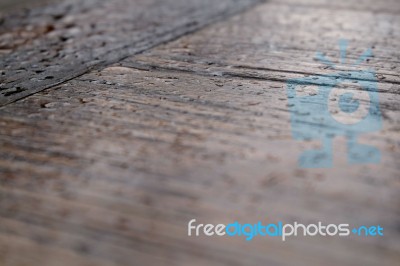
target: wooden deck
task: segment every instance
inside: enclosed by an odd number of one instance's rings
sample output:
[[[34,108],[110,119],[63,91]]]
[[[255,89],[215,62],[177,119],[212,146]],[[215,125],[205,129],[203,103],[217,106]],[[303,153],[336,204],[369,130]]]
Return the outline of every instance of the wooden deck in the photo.
[[[396,0],[373,1],[281,0],[260,1],[256,0],[137,0],[39,1],[35,3],[0,0],[0,266],[135,265],[264,265],[329,266],[346,265],[397,266],[400,262],[400,3]],[[353,70],[353,64],[366,49],[371,48],[374,56],[361,63],[359,68],[375,68],[383,126],[380,131],[360,135],[359,141],[377,147],[381,153],[380,164],[348,164],[346,138],[333,138],[333,168],[306,169],[298,165],[298,158],[304,150],[321,146],[319,140],[301,141],[292,138],[286,83],[289,79],[329,74],[335,71],[314,58],[319,50],[339,66],[339,39],[348,39],[347,62],[337,68],[342,71]],[[187,223],[194,218],[200,223],[265,222],[346,223],[354,225],[380,225],[384,227],[384,237],[294,237],[284,242],[277,238],[259,237],[247,242],[241,237],[187,237]],[[347,89],[356,90],[351,83]]]

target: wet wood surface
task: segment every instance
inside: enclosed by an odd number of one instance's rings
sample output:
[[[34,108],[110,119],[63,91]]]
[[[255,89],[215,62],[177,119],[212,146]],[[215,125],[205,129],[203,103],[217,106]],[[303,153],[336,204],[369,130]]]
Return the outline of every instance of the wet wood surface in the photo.
[[[81,5],[76,1],[54,3],[16,19],[6,14],[0,33],[2,84],[0,119],[0,265],[300,265],[398,265],[400,260],[400,79],[399,75],[400,61],[400,6],[398,1],[355,1],[289,0],[258,3],[254,1],[172,1],[123,1],[119,6],[112,1],[88,1]],[[383,123],[381,131],[360,135],[360,142],[378,147],[382,154],[381,163],[352,165],[347,162],[346,138],[334,138],[334,167],[325,169],[305,169],[298,166],[298,157],[305,149],[320,147],[320,141],[299,141],[292,138],[286,83],[287,79],[326,74],[346,70],[375,68]],[[384,227],[385,237],[294,237],[284,242],[277,238],[258,237],[249,242],[240,237],[187,237],[187,223],[194,218],[200,223],[265,222],[346,223],[354,225],[380,225]],[[338,39],[349,41],[346,63],[340,65]],[[323,52],[338,68],[330,68],[314,58],[317,51]],[[355,68],[353,64],[367,48],[372,48],[373,56]],[[42,25],[37,33],[15,33],[28,25]],[[75,41],[60,42],[60,36],[80,30]],[[106,23],[96,23],[101,32],[84,27],[106,15]],[[343,85],[352,92],[359,89],[355,82]],[[16,85],[27,90],[12,93]],[[68,17],[75,26],[64,26]],[[97,45],[108,38],[111,44]],[[35,64],[44,72],[35,73]],[[57,25],[49,32],[47,26],[51,24]],[[51,57],[57,53],[71,55]],[[27,63],[19,70],[22,61]]]
[[[226,0],[218,1],[206,0],[198,1],[176,0],[138,0],[134,1],[124,0],[115,0],[111,1],[97,0],[82,1],[78,0],[69,0],[59,3],[30,9],[4,16],[1,21],[0,42],[0,68],[1,72],[0,83],[0,106],[9,103],[81,75],[91,69],[104,66],[120,60],[125,57],[141,52],[154,46],[177,38],[242,10],[260,1],[257,0]]]

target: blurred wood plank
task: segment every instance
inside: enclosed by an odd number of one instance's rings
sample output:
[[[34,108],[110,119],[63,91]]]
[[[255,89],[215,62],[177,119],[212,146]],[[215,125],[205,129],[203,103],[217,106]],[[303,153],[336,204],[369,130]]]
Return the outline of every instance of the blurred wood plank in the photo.
[[[18,12],[18,10],[25,9],[25,10],[37,7],[40,7],[45,5],[56,1],[61,1],[59,0],[37,0],[33,1],[27,0],[0,0],[0,20],[3,19],[4,15],[10,12]]]
[[[318,147],[318,143],[300,143],[291,139],[284,90],[279,82],[204,77],[191,74],[156,71],[149,72],[120,67],[109,67],[98,73],[93,72],[56,89],[45,91],[3,108],[1,118],[1,159],[2,185],[1,216],[11,222],[1,224],[1,233],[10,236],[10,242],[16,236],[29,239],[33,245],[48,246],[72,251],[87,259],[97,258],[123,265],[134,259],[150,265],[186,265],[191,262],[198,265],[228,265],[293,264],[356,265],[361,262],[365,265],[396,265],[398,254],[397,212],[398,208],[398,165],[399,149],[396,143],[399,135],[390,128],[376,135],[365,136],[362,140],[380,148],[384,157],[380,165],[349,166],[345,159],[345,141],[339,138],[335,143],[335,169],[298,169],[297,156],[307,147]],[[294,238],[284,243],[277,239],[258,238],[247,244],[243,239],[215,238],[187,238],[186,233],[187,222],[193,217],[202,222],[225,223],[236,220],[249,222],[268,219],[291,221],[338,223],[344,221],[353,224],[381,224],[385,229],[385,239],[343,238]],[[46,265],[43,252],[39,259],[33,251],[24,254]],[[21,223],[26,227],[25,231],[14,229],[15,223]],[[4,258],[8,260],[14,254],[6,251]],[[165,262],[154,262],[158,256]]]
[[[8,265],[263,265],[376,265],[395,266],[400,260],[400,179],[400,140],[399,46],[397,2],[343,1],[327,2],[314,0],[302,0],[300,6],[287,0],[268,2],[253,9],[189,35],[81,76],[0,108],[0,265]],[[376,68],[384,128],[378,132],[362,135],[360,141],[378,147],[383,155],[380,164],[349,165],[346,160],[346,141],[343,137],[334,139],[334,167],[330,169],[303,169],[298,167],[297,158],[304,149],[320,147],[318,141],[303,142],[292,139],[285,81],[289,78],[328,74],[333,71],[314,59],[316,51],[326,52],[327,57],[338,63],[339,56],[337,42],[341,37],[349,40],[348,60],[339,70],[354,69],[351,65],[368,46],[373,49],[374,57],[359,66],[363,68]],[[269,222],[340,223],[382,225],[386,236],[379,238],[299,237],[283,242],[279,239],[259,237],[248,243],[243,238],[215,237],[187,237],[187,224],[193,217],[201,223],[255,222],[259,220]],[[346,89],[357,91],[357,85],[347,84]]]

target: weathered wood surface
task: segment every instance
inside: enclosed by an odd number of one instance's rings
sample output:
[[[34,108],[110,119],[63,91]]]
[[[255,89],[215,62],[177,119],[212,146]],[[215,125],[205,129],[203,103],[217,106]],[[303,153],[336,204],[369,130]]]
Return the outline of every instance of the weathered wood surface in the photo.
[[[0,105],[6,104],[80,75],[95,67],[99,67],[110,64],[130,55],[138,53],[164,42],[169,41],[231,15],[252,5],[260,0],[222,0],[218,1],[208,0],[137,0],[133,1],[125,0],[89,0],[85,1],[73,0],[68,0],[60,3],[5,16],[1,19],[0,42],[0,78]]]
[[[399,4],[395,1],[333,1],[302,0],[299,5],[289,0],[268,2],[192,34],[84,75],[0,108],[0,265],[306,265],[398,265],[400,258],[400,172],[399,45]],[[314,59],[316,51],[327,52],[327,56],[337,63],[339,56],[337,42],[341,37],[349,40],[348,61],[338,69],[354,69],[351,65],[365,49],[372,46],[374,56],[359,67],[376,69],[384,129],[375,133],[362,135],[360,142],[369,143],[382,150],[382,163],[350,166],[346,160],[345,138],[334,139],[334,167],[330,169],[300,169],[297,163],[298,155],[307,148],[320,146],[318,141],[303,142],[292,139],[285,87],[287,79],[318,74],[328,74],[333,71]],[[382,225],[386,230],[383,238],[297,237],[285,242],[272,238],[258,238],[246,243],[243,238],[187,237],[187,223],[192,217],[201,222],[219,223],[267,221],[340,223]],[[356,84],[345,85],[350,90],[357,90]]]

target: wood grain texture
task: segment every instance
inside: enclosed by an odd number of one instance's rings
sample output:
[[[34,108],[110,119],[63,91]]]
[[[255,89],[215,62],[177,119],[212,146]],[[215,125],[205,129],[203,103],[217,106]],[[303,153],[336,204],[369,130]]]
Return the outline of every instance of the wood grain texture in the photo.
[[[397,2],[364,2],[302,0],[299,5],[286,1],[271,1],[194,33],[78,77],[0,108],[0,265],[232,265],[327,265],[374,265],[396,266],[400,260],[400,169],[399,46]],[[334,71],[315,60],[315,51],[321,51],[338,64],[337,40],[341,38],[349,39],[348,61],[339,70],[355,69],[351,65],[366,48],[372,47],[374,56],[360,68],[374,68],[377,73],[383,128],[378,132],[361,135],[360,142],[377,146],[383,155],[380,164],[349,165],[346,160],[346,139],[339,137],[334,139],[334,167],[329,169],[303,169],[298,166],[297,158],[304,149],[321,146],[319,141],[296,141],[291,137],[290,114],[285,88],[287,79],[312,75],[326,75]],[[200,223],[254,222],[259,220],[270,222],[341,223],[374,225],[379,224],[385,228],[385,236],[372,238],[348,237],[299,237],[283,242],[279,239],[259,237],[248,243],[243,238],[217,237],[187,237],[187,223],[193,217]],[[342,85],[351,91],[360,90],[355,83]]]
[[[90,0],[86,1],[72,0],[68,0],[43,7],[29,9],[19,13],[13,13],[1,19],[0,38],[0,105],[4,105],[83,74],[89,70],[116,62],[125,57],[141,52],[154,46],[177,38],[251,6],[260,1],[256,0],[224,0],[220,1],[204,0],[162,0],[107,0]]]
[[[41,7],[46,5],[47,4],[55,2],[61,0],[38,0],[34,1],[26,0],[1,0],[0,3],[0,21],[4,23],[4,16],[8,16],[5,14],[13,12],[18,12],[18,10],[25,9],[30,9],[36,7]]]

